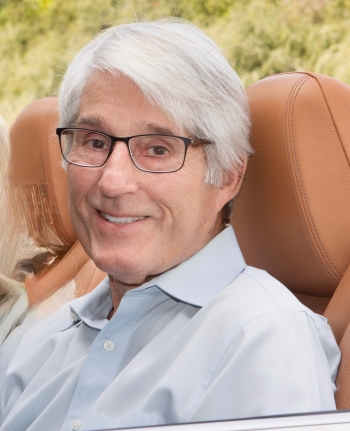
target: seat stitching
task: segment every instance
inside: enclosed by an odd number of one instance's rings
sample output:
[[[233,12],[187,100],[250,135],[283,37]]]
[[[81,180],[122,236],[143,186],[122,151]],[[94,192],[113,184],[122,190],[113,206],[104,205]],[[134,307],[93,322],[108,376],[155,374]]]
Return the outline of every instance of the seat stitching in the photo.
[[[326,97],[322,86],[317,77],[312,74],[311,75],[307,72],[304,73],[306,73],[314,79],[316,80],[319,85],[321,91],[323,95],[325,103],[326,103],[332,122],[334,126],[334,128],[337,134],[345,157],[347,161],[349,166],[350,166],[350,163],[349,158],[346,152],[344,147],[343,142],[339,134],[338,128],[336,124],[331,110]]]
[[[54,207],[58,208],[58,205],[56,197],[54,193],[53,194],[52,178],[52,174],[48,161],[47,156],[44,158],[48,180],[50,191],[51,198],[53,203],[53,207],[52,211],[54,212]],[[46,149],[48,148],[47,135],[44,131],[45,124],[48,132],[48,129],[49,121],[56,107],[52,106],[48,111],[46,115],[45,121],[43,127],[43,139]],[[56,217],[62,233],[65,239],[66,244],[70,244],[69,238],[60,216]]]
[[[298,198],[298,194],[293,179],[292,171],[290,168],[290,173],[293,187],[297,201],[297,205],[301,214],[301,218],[304,225],[312,247],[314,250],[317,258],[326,272],[330,277],[333,281],[338,282],[329,271],[320,258],[308,230],[308,228],[304,219],[303,214]],[[289,93],[286,103],[285,108],[284,122],[285,130],[285,141],[287,156],[291,169],[292,165],[288,151],[287,128],[287,109],[289,100],[294,89],[299,83],[303,78],[306,82],[309,78],[305,79],[305,76],[302,76],[293,86]]]
[[[292,113],[292,133],[293,149],[298,176],[300,185],[304,199],[308,215],[312,226],[316,235],[318,241],[327,259],[336,272],[341,276],[343,275],[337,270],[337,269],[332,262],[327,253],[320,239],[312,218],[310,212],[303,186],[301,180],[296,154],[294,142],[293,122],[294,114],[294,108],[297,96],[302,86],[311,78],[307,78],[300,86],[299,89],[298,89],[293,102]]]

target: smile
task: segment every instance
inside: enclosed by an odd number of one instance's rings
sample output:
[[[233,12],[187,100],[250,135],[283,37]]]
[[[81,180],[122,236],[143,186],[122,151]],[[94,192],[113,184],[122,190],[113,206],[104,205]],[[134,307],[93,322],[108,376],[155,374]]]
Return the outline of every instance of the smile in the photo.
[[[112,223],[121,224],[127,224],[142,220],[146,218],[148,216],[136,217],[114,217],[106,213],[99,211],[98,211],[101,216],[105,219]]]

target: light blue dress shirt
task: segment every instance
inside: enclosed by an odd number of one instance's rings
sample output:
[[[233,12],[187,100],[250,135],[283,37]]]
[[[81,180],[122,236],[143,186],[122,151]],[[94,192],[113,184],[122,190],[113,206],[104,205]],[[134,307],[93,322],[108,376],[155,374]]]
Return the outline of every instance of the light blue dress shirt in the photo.
[[[104,280],[93,292],[68,304],[37,323],[29,318],[11,334],[0,349],[0,403],[1,431],[58,431],[108,429],[137,426],[237,418],[335,409],[334,385],[340,354],[331,330],[325,319],[306,308],[279,282],[263,271],[246,266],[232,228],[228,227],[200,251],[177,267],[126,293],[112,319],[107,320],[112,304],[108,280]]]

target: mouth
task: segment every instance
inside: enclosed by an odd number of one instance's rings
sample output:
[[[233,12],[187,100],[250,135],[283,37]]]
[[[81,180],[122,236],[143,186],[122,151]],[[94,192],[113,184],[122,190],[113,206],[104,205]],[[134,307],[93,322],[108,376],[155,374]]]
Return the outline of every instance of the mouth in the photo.
[[[99,211],[98,210],[99,215],[106,220],[112,223],[119,224],[128,224],[133,223],[138,221],[143,220],[147,218],[147,216],[135,217],[114,217],[106,213]]]

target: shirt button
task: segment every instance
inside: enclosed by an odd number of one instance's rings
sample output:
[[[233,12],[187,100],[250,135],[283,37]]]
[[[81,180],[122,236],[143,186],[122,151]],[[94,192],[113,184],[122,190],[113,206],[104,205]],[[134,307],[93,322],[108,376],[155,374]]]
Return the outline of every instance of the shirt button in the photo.
[[[106,351],[110,351],[114,349],[114,343],[111,341],[106,341],[104,344],[104,348]]]
[[[73,312],[71,312],[70,315],[71,318],[75,321],[79,320],[79,317]]]
[[[78,420],[76,420],[72,422],[71,426],[72,430],[78,430],[80,428],[81,424],[82,423]]]

